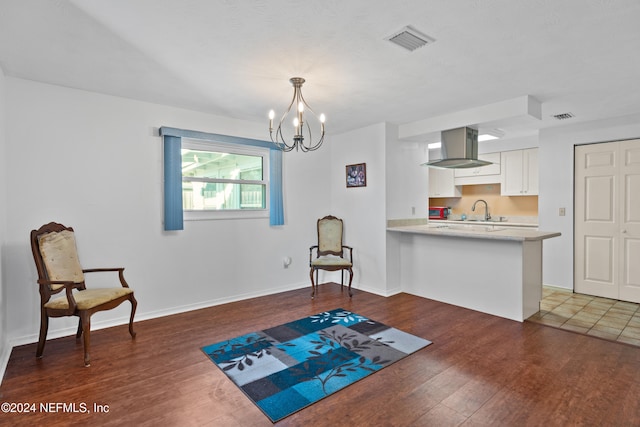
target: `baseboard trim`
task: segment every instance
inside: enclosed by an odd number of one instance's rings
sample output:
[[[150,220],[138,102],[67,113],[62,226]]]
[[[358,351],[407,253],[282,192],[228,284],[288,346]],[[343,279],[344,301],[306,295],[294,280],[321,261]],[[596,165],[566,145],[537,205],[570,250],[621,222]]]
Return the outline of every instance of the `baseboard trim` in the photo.
[[[142,321],[216,306],[232,302],[264,296],[302,288],[310,286],[305,282],[253,292],[235,295],[231,297],[222,298],[200,302],[195,304],[190,304],[159,310],[143,313],[136,313],[135,321]],[[126,324],[130,321],[128,316],[99,321],[92,321],[91,326],[92,331]],[[46,340],[64,337],[77,334],[77,325],[72,327],[60,328],[56,329],[50,328]],[[18,337],[14,337],[9,340],[9,354],[13,347],[21,345],[30,344],[34,343],[38,341],[38,333]]]

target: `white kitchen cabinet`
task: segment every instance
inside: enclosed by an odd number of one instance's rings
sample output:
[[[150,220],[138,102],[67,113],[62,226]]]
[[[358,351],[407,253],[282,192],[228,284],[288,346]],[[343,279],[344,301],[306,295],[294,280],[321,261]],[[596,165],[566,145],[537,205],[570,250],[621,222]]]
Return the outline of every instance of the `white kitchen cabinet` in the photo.
[[[499,152],[496,153],[479,154],[478,159],[487,161],[492,163],[489,165],[473,168],[469,168],[455,169],[454,176],[454,181],[455,185],[468,185],[500,183],[501,171],[501,156]]]
[[[429,198],[440,197],[461,197],[461,193],[460,188],[454,185],[454,170],[452,169],[429,168]]]
[[[530,149],[518,150],[502,152],[501,157],[502,170],[501,177],[501,195],[506,196],[521,196],[538,195],[538,148],[532,148]]]

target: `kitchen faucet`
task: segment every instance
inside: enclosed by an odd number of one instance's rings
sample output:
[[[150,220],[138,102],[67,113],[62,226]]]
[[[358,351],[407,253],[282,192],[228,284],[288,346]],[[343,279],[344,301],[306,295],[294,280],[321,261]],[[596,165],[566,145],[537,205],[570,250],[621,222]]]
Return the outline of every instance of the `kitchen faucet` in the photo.
[[[485,211],[484,220],[487,221],[490,219],[491,219],[491,217],[489,213],[488,205],[486,201],[481,199],[479,199],[475,201],[472,207],[472,211],[475,211],[476,205],[479,201],[480,202],[484,203],[485,207]]]

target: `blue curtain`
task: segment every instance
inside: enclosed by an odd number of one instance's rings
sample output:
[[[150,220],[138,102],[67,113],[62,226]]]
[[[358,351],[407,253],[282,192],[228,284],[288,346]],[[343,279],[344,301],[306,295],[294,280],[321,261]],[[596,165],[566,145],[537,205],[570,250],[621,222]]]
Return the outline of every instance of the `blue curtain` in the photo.
[[[160,133],[164,141],[164,220],[165,230],[183,230],[182,181],[181,158],[181,138],[186,137],[196,139],[255,146],[269,148],[269,152],[270,212],[270,226],[284,225],[283,188],[282,169],[283,159],[282,152],[271,142],[238,137],[165,127],[160,127]]]
[[[270,225],[275,226],[284,224],[283,193],[282,171],[283,155],[281,150],[277,149],[270,149],[270,161],[269,165],[270,169],[270,175],[269,179],[270,185]]]
[[[165,135],[164,138],[164,226],[165,230],[183,230],[183,212],[182,189],[181,145],[181,137]]]

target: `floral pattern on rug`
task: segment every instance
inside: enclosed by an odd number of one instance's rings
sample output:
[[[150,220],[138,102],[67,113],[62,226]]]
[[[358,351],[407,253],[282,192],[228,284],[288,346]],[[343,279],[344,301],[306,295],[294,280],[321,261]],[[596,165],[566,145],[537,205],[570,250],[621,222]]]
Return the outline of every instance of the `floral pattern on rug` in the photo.
[[[204,352],[273,422],[277,421],[429,345],[431,341],[409,334],[349,311],[339,308],[261,331],[251,333],[229,340],[203,347]]]

